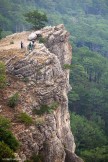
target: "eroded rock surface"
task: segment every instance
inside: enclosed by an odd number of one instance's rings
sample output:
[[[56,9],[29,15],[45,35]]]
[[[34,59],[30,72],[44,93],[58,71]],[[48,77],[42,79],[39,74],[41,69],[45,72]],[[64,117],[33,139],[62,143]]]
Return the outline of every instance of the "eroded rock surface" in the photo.
[[[14,57],[6,62],[7,70],[11,75],[15,76],[21,80],[27,79],[27,81],[22,91],[24,92],[25,96],[29,98],[30,102],[27,104],[22,98],[21,103],[23,110],[33,117],[35,124],[31,126],[27,127],[25,126],[17,132],[15,132],[16,136],[19,140],[21,142],[21,146],[20,150],[17,155],[20,159],[22,161],[31,157],[33,153],[37,154],[41,153],[44,157],[44,162],[82,162],[81,159],[76,158],[75,151],[75,147],[74,138],[71,131],[70,126],[70,118],[68,108],[68,99],[67,94],[70,88],[69,81],[69,70],[64,68],[64,64],[70,64],[72,56],[72,50],[70,45],[68,41],[69,37],[69,33],[65,29],[63,25],[52,27],[45,27],[40,31],[46,43],[41,44],[37,41],[35,42],[35,46],[34,50],[30,52],[26,51],[23,57],[19,58],[19,56]],[[52,105],[53,103],[57,103],[56,109],[53,110],[41,116],[34,114],[33,111],[40,109],[40,105]]]

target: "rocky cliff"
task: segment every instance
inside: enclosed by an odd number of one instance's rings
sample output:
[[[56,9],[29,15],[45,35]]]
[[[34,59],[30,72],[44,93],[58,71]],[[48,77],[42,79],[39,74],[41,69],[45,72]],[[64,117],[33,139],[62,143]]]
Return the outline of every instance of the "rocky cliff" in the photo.
[[[71,46],[68,41],[69,37],[69,33],[65,29],[63,25],[52,27],[47,27],[43,28],[40,32],[44,43],[40,43],[36,38],[34,45],[36,45],[32,51],[28,51],[25,49],[20,50],[15,44],[18,37],[19,40],[26,37],[26,41],[25,44],[27,44],[27,38],[30,33],[28,32],[18,33],[11,36],[1,41],[1,44],[7,40],[10,41],[14,41],[14,43],[11,47],[6,50],[2,49],[0,54],[4,53],[1,58],[5,63],[7,68],[9,87],[7,90],[7,97],[18,91],[20,98],[19,102],[16,108],[16,114],[23,111],[30,115],[33,119],[34,123],[30,126],[27,126],[22,123],[18,123],[14,115],[13,120],[13,131],[16,137],[17,137],[21,144],[20,148],[16,155],[19,160],[23,162],[24,160],[29,159],[33,154],[37,155],[41,154],[44,158],[43,162],[82,162],[82,160],[75,155],[75,147],[74,138],[71,131],[70,126],[70,118],[68,108],[68,99],[67,94],[70,89],[69,80],[69,69],[64,68],[66,65],[71,63],[72,51]]]

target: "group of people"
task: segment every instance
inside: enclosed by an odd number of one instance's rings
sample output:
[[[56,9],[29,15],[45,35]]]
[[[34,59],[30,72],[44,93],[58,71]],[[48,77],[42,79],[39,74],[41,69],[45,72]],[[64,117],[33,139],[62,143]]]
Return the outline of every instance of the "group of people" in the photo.
[[[34,48],[34,40],[30,41],[30,42],[27,47],[28,50],[33,50]],[[25,48],[24,47],[24,44],[21,40],[21,49]]]

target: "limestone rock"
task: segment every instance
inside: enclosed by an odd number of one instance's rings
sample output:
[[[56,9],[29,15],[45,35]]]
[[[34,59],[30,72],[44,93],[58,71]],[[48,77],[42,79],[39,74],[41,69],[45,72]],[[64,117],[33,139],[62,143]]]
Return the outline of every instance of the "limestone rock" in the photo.
[[[36,33],[32,32],[28,37],[28,40],[31,41],[36,39],[37,37]]]
[[[35,32],[34,33],[38,36],[36,37],[41,36],[42,33],[41,30],[38,30]]]
[[[73,135],[71,131],[70,124],[70,118],[68,108],[68,99],[67,94],[70,88],[69,81],[69,71],[63,68],[64,64],[70,64],[72,56],[72,50],[71,46],[68,41],[69,37],[69,33],[67,32],[62,24],[54,27],[45,27],[40,31],[42,35],[46,40],[45,44],[40,44],[36,41],[34,50],[29,53],[28,55],[24,55],[23,58],[19,58],[14,60],[9,61],[7,65],[7,70],[10,74],[22,79],[26,78],[29,80],[26,84],[26,95],[24,92],[25,101],[23,98],[22,103],[24,109],[28,114],[32,115],[35,121],[35,125],[27,128],[25,127],[23,131],[19,131],[16,135],[19,140],[22,144],[20,150],[19,157],[24,159],[28,159],[32,156],[32,152],[36,154],[41,153],[44,157],[44,162],[82,162],[75,154],[75,144]],[[55,110],[50,110],[50,113],[46,113],[42,116],[34,115],[32,113],[33,110],[39,110],[41,105],[51,105],[55,102],[58,103]],[[29,35],[29,40],[36,38],[36,32]]]

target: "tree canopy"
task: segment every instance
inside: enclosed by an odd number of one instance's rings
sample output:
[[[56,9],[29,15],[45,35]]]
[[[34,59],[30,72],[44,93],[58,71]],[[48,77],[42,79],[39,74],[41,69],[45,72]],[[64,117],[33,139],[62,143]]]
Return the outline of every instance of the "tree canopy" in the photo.
[[[46,25],[46,21],[47,23],[48,21],[47,17],[45,13],[42,13],[37,10],[33,10],[35,11],[31,11],[25,14],[24,16],[26,17],[26,21],[32,24],[33,25],[33,29],[37,30],[42,28]]]
[[[108,158],[108,150],[107,152],[108,143],[106,142],[108,135],[108,81],[108,63],[107,58],[104,57],[100,54],[92,51],[88,48],[84,47],[75,47],[74,45],[73,50],[73,54],[72,67],[70,70],[70,83],[72,87],[72,91],[69,94],[69,108],[71,112],[75,112],[77,114],[72,114],[71,117],[71,125],[76,141],[77,149],[76,149],[78,154],[87,162],[91,162],[95,160],[97,162],[106,162]]]
[[[107,142],[107,138],[104,133],[104,132],[99,125],[96,124],[96,122],[90,121],[88,121],[85,117],[81,117],[81,116],[74,114],[76,113],[71,113],[71,127],[75,138],[76,144],[77,149],[76,150],[80,157],[81,156],[85,161],[86,162],[104,162],[108,161],[108,153],[107,151],[108,147]],[[101,119],[101,126],[103,125]]]

